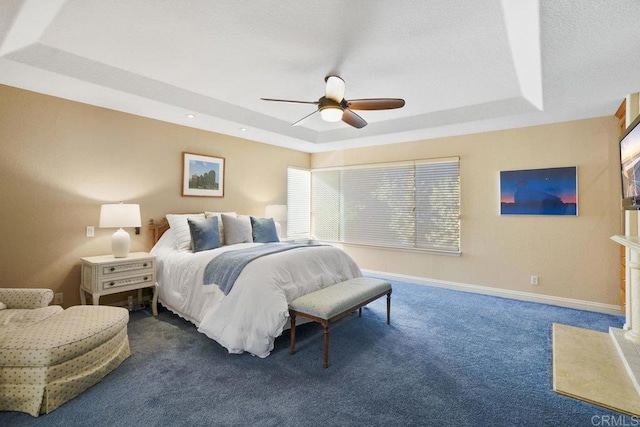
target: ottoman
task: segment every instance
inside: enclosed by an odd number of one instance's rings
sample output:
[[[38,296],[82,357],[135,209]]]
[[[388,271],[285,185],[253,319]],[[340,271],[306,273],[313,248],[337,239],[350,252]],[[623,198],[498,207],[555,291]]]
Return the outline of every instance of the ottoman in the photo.
[[[48,413],[100,381],[130,355],[127,327],[129,315],[127,310],[119,307],[99,306],[73,306],[40,322],[33,323],[7,334],[0,336],[0,410],[22,411],[37,417],[39,413]]]

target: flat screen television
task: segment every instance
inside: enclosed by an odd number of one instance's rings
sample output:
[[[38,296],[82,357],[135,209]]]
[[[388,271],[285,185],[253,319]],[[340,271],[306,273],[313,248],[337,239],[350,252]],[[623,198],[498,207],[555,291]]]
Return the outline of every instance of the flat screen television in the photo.
[[[622,182],[622,205],[624,209],[635,210],[640,209],[640,115],[627,128],[625,132],[620,139],[620,151]]]

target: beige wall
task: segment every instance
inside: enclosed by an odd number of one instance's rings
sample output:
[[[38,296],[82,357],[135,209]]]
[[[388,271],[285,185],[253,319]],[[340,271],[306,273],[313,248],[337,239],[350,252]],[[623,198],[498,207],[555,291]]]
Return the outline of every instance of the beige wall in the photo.
[[[149,234],[144,226],[149,218],[160,219],[167,213],[233,210],[245,214],[263,215],[266,204],[286,203],[286,166],[309,167],[309,154],[144,118],[0,85],[0,193],[2,201],[0,228],[0,287],[50,287],[56,292],[64,292],[64,306],[79,304],[80,257],[109,253],[112,230],[97,228],[101,203],[121,201],[140,204],[143,221],[142,234],[136,237],[131,229],[132,251],[149,250]],[[225,198],[181,197],[182,151],[225,157],[226,161]],[[96,226],[96,238],[85,238],[85,228],[88,224]]]
[[[316,154],[312,154],[312,168],[414,159],[461,156],[462,229],[461,240],[462,255],[458,257],[350,246],[344,246],[362,268],[458,283],[484,286],[617,305],[619,301],[619,247],[608,238],[621,232],[619,158],[617,143],[617,120],[614,116],[558,124],[375,147]],[[563,166],[578,166],[579,217],[538,216],[499,216],[499,171]],[[530,286],[530,275],[539,275],[539,286]]]
[[[363,268],[440,280],[549,295],[618,305],[618,247],[608,237],[621,231],[616,118],[608,117],[544,126],[311,155],[72,102],[0,85],[0,184],[2,199],[1,219],[0,286],[45,286],[65,294],[65,306],[79,303],[79,257],[109,253],[111,230],[97,229],[95,238],[84,238],[85,226],[97,225],[101,203],[123,201],[141,204],[143,223],[150,218],[160,219],[166,213],[211,210],[230,210],[262,216],[266,204],[286,202],[286,166],[316,167],[450,156],[461,156],[462,204],[462,256],[456,257],[355,247],[345,247]],[[499,171],[574,165],[579,169],[579,217],[510,217],[498,215]],[[224,198],[181,197],[181,159],[183,151],[226,157],[226,185]],[[148,250],[148,232],[143,226],[141,236],[132,235],[132,250]],[[541,277],[538,288],[528,284],[532,273]]]

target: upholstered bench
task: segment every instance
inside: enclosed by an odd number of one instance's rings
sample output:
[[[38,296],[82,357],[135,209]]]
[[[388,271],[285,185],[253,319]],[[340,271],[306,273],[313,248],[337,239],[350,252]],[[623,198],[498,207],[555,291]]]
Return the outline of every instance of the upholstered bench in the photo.
[[[102,306],[73,306],[44,320],[26,325],[18,329],[0,330],[0,410],[22,411],[37,417],[39,413],[48,413],[100,381],[130,355],[127,327],[129,315],[125,308]]]
[[[323,350],[324,354],[323,363],[323,369],[328,367],[329,324],[339,319],[358,309],[361,317],[363,306],[387,294],[387,324],[390,324],[390,302],[392,287],[389,282],[378,279],[363,277],[358,277],[316,291],[297,298],[289,304],[289,311],[291,322],[290,341],[290,354],[295,354],[295,329],[296,317],[300,316],[322,324],[324,340]]]

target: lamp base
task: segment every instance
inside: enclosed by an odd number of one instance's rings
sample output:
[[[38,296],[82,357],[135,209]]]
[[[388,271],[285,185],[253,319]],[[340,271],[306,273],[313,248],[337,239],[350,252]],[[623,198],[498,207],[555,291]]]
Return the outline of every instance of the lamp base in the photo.
[[[130,248],[130,234],[121,228],[112,235],[111,243],[112,247],[112,253],[114,257],[119,258],[123,258],[128,256]]]

